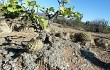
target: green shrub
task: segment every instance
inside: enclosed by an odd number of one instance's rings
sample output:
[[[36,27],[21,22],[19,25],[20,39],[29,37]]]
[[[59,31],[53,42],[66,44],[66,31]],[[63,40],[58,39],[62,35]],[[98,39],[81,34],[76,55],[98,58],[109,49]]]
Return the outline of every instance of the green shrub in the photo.
[[[20,5],[19,5],[17,0],[10,0],[6,3],[4,3],[0,4],[0,15],[3,15],[7,18],[15,18],[19,16],[21,14],[26,11],[25,7]]]

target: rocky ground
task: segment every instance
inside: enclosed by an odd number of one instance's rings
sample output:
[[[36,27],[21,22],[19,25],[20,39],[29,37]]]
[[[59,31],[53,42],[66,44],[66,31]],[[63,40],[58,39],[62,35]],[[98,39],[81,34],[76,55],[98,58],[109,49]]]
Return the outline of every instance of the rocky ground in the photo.
[[[109,40],[108,41],[108,45],[105,47],[106,46],[99,47],[101,46],[96,46],[95,44],[81,45],[80,42],[75,42],[70,39],[66,38],[62,38],[53,34],[50,34],[52,33],[51,29],[55,29],[55,31],[71,33],[85,32],[83,31],[75,30],[68,28],[62,28],[61,25],[52,24],[50,29],[50,33],[49,34],[44,32],[44,35],[42,32],[41,37],[41,38],[43,45],[43,47],[36,51],[37,50],[31,50],[31,52],[26,49],[25,48],[25,44],[28,44],[32,39],[33,38],[37,38],[40,34],[35,32],[22,32],[0,33],[0,70],[110,70],[110,34],[101,34],[91,33],[93,39],[98,37]],[[9,38],[9,41],[7,41],[7,38]]]

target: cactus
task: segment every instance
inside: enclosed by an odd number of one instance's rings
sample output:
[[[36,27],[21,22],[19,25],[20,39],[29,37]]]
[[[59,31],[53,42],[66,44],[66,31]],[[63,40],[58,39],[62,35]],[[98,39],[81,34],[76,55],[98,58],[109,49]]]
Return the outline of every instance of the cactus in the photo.
[[[43,44],[42,40],[38,39],[36,41],[28,45],[29,52],[30,51],[36,51],[40,50],[43,46]]]
[[[84,32],[80,33],[75,33],[74,37],[75,39],[75,41],[80,41],[81,42],[86,41],[90,41],[91,39],[91,34],[87,32]]]

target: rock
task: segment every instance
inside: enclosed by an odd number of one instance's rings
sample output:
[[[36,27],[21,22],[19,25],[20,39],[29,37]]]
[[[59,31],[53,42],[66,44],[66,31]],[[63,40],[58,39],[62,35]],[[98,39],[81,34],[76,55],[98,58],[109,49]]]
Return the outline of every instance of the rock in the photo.
[[[58,31],[52,28],[51,30],[50,28],[50,32],[55,34],[59,32]]]
[[[107,47],[109,44],[107,39],[100,38],[96,38],[95,40],[94,38],[95,45],[101,47]]]
[[[63,47],[69,45],[73,46],[71,48],[72,52],[71,50],[72,53],[75,49],[76,50],[76,53],[78,56],[79,54],[79,52],[77,52],[78,51],[80,50],[78,48],[80,47],[77,47],[77,44],[75,44],[72,42],[71,41],[62,39],[58,37],[54,37],[54,40],[52,44],[52,48],[51,46],[49,50],[46,50],[48,49],[43,50],[42,54],[43,53],[42,57],[43,55],[42,59],[43,58],[45,63],[49,63],[50,67],[53,67],[51,68],[56,69],[56,67],[57,67],[62,70],[68,70],[69,66],[69,63],[65,61],[67,60],[63,57],[64,53],[62,52],[64,52]],[[47,46],[44,48],[48,48],[50,46]]]
[[[4,19],[0,21],[0,29],[4,32],[12,32],[12,30],[8,25]]]
[[[63,34],[62,38],[68,40],[70,39],[70,33],[68,32],[63,32]]]
[[[56,33],[55,34],[56,37],[61,37],[62,36],[60,32]]]
[[[24,53],[22,54],[23,58],[23,66],[25,67],[22,67],[26,70],[35,70],[36,68],[35,59],[37,59],[36,57],[34,60],[34,56],[32,54]]]
[[[70,32],[70,39],[74,41],[74,33]]]
[[[3,61],[3,56],[4,55],[0,54],[0,70],[1,70],[1,66]]]
[[[3,32],[0,27],[0,33]]]
[[[52,30],[48,28],[44,31],[49,32]]]
[[[90,43],[92,44],[90,45],[95,45],[94,39],[91,39]]]
[[[58,37],[62,38],[66,40],[69,40],[70,38],[70,33],[68,32],[59,32],[54,35],[57,37]]]
[[[70,35],[69,34],[61,33],[64,35],[60,36],[60,35],[57,37],[53,35],[50,34],[52,33],[44,33],[46,32],[42,33],[37,37],[35,37],[29,41],[32,41],[30,42],[23,42],[21,43],[24,44],[20,46],[24,47],[23,45],[26,45],[33,53],[28,52],[24,51],[20,50],[22,51],[14,52],[12,49],[11,51],[3,49],[0,49],[0,60],[2,56],[2,60],[0,62],[1,68],[0,70],[102,70],[104,69],[100,69],[100,65],[99,67],[95,65],[93,58],[97,59],[96,56],[95,51],[91,51],[89,45],[89,44],[93,42],[89,41],[86,41],[85,45],[87,48],[84,47],[84,46],[74,42],[69,39]],[[51,46],[49,43],[45,43],[44,41],[51,42]],[[12,58],[12,56],[14,56],[17,58]],[[30,43],[30,47],[29,45]],[[96,59],[95,61],[97,61]],[[99,62],[98,64],[100,64]],[[85,48],[82,48],[83,47]],[[109,62],[109,59],[108,60]]]
[[[47,34],[44,32],[43,32],[39,34],[38,38],[41,39],[43,40],[41,41],[45,41],[46,37]]]
[[[3,70],[11,70],[12,68],[10,64],[3,64],[2,66]]]
[[[22,41],[21,43],[22,47],[23,45],[25,49],[27,45],[28,47],[29,42],[25,41]]]
[[[1,54],[5,55],[9,52],[4,49],[0,49],[0,54]]]

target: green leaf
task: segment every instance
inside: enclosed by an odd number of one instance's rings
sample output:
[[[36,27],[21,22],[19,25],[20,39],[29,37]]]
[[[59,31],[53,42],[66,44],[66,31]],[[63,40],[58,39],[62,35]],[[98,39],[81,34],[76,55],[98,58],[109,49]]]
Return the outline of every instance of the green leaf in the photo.
[[[28,0],[26,1],[30,2],[30,0]]]
[[[22,6],[18,5],[16,5],[17,10],[18,9],[22,8]]]
[[[70,1],[71,0],[66,0],[66,3],[69,3]]]
[[[45,31],[47,29],[48,21],[48,20],[43,19],[42,17],[40,21],[40,25]]]
[[[33,7],[31,10],[31,14],[34,14],[32,16],[36,15],[35,9]]]
[[[50,7],[49,10],[50,11],[54,12],[54,8],[52,7]]]
[[[4,15],[4,12],[2,11],[0,11],[0,16]]]
[[[60,6],[60,9],[63,13],[64,11],[64,7]]]
[[[36,4],[36,7],[40,8],[40,5],[38,4]]]
[[[28,4],[31,6],[32,6],[36,5],[36,1],[32,1]]]
[[[18,1],[14,0],[9,0],[10,4],[14,4],[13,3]]]
[[[25,1],[25,4],[29,6],[30,0],[26,0],[28,1]]]
[[[7,10],[11,12],[12,12],[16,11],[11,7],[8,7]]]

